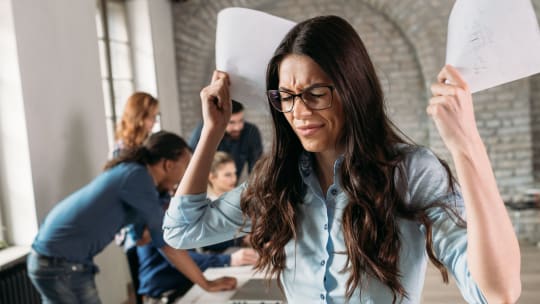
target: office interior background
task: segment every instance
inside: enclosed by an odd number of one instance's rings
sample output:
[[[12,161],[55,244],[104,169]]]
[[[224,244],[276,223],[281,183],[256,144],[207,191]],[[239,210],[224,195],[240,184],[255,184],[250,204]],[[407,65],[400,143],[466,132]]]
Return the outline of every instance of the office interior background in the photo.
[[[429,88],[445,60],[447,20],[454,1],[426,0],[312,0],[193,0],[181,1],[159,0],[44,0],[0,0],[0,228],[0,239],[12,246],[29,246],[42,220],[54,204],[89,181],[101,171],[112,143],[114,126],[126,98],[135,90],[146,91],[160,99],[160,120],[157,127],[175,132],[187,139],[200,117],[199,90],[207,84],[215,67],[214,48],[217,13],[223,8],[236,6],[256,9],[295,21],[322,14],[340,15],[352,23],[362,37],[375,64],[385,92],[389,112],[396,125],[418,143],[430,147],[443,158],[450,159],[425,109],[430,95]],[[501,193],[506,201],[516,200],[528,190],[540,188],[540,74],[474,94],[474,104],[478,126],[490,157]],[[126,287],[130,279],[126,261],[120,248],[110,245],[96,260],[102,271],[97,277],[98,288],[104,303],[121,303],[127,299]],[[265,101],[251,101],[246,110],[246,119],[259,125],[267,150],[271,134]],[[520,231],[524,242],[540,241],[540,231]],[[532,0],[536,15],[540,15],[540,0]]]

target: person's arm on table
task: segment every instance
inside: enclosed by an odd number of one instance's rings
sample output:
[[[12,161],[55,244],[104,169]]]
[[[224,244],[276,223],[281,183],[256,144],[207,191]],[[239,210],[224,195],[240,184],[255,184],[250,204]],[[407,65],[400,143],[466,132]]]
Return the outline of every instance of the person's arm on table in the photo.
[[[166,256],[170,263],[174,265],[176,269],[186,276],[190,280],[195,284],[199,285],[202,288],[207,291],[221,291],[235,289],[237,283],[236,279],[231,277],[222,277],[215,280],[207,280],[200,269],[190,256],[186,250],[181,250],[175,249],[167,245],[160,248],[160,249]]]
[[[230,254],[199,253],[194,251],[188,251],[189,254],[194,261],[199,267],[203,271],[210,267],[244,266],[245,265],[254,265],[258,258],[257,253],[253,249],[249,248],[242,248]]]

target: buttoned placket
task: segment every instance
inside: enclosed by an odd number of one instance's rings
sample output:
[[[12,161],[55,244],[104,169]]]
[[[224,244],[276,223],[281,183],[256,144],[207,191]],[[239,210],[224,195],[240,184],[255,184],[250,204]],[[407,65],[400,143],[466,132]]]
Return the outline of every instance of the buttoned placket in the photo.
[[[334,250],[330,232],[332,228],[332,223],[334,219],[334,215],[336,206],[336,199],[339,194],[338,185],[336,174],[343,159],[336,160],[334,167],[334,183],[328,188],[327,193],[323,194],[318,181],[311,173],[312,170],[311,163],[308,158],[300,158],[301,163],[300,168],[304,181],[313,195],[313,198],[322,203],[321,207],[326,209],[326,222],[322,224],[321,230],[321,234],[326,240],[324,255],[320,257],[319,266],[324,269],[320,272],[324,274],[322,279],[323,287],[319,293],[320,303],[327,303],[327,295],[328,291],[327,280],[329,263],[329,259]]]

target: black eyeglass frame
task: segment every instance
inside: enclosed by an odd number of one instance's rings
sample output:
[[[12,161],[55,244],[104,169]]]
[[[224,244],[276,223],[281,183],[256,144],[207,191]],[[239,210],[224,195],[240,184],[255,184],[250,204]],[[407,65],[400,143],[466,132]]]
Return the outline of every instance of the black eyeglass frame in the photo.
[[[268,100],[273,107],[278,111],[284,113],[288,113],[293,111],[296,100],[298,96],[300,99],[308,109],[315,111],[324,110],[332,107],[333,103],[333,93],[336,88],[332,85],[320,84],[316,84],[306,88],[297,94],[293,94],[292,92],[281,90],[268,90],[266,93]],[[330,89],[330,101],[329,105],[323,108],[314,109],[309,106],[306,102],[302,96],[306,92],[315,88],[322,88],[322,87]],[[273,102],[271,97],[270,97],[272,93],[275,94],[285,93],[289,94],[292,99],[293,97],[291,108],[285,111],[281,109]]]

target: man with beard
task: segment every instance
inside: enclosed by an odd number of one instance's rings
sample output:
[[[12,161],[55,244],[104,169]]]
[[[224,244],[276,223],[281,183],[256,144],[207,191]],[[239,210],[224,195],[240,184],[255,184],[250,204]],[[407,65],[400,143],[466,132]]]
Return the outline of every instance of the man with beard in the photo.
[[[259,129],[253,124],[244,120],[244,106],[238,101],[232,100],[232,114],[225,131],[225,135],[218,146],[217,150],[226,152],[232,155],[235,161],[237,178],[241,180],[241,175],[244,169],[244,166],[247,162],[247,172],[251,173],[252,169],[262,153],[262,143]],[[202,122],[195,128],[189,141],[190,147],[194,150],[198,143],[201,134],[202,126]]]

